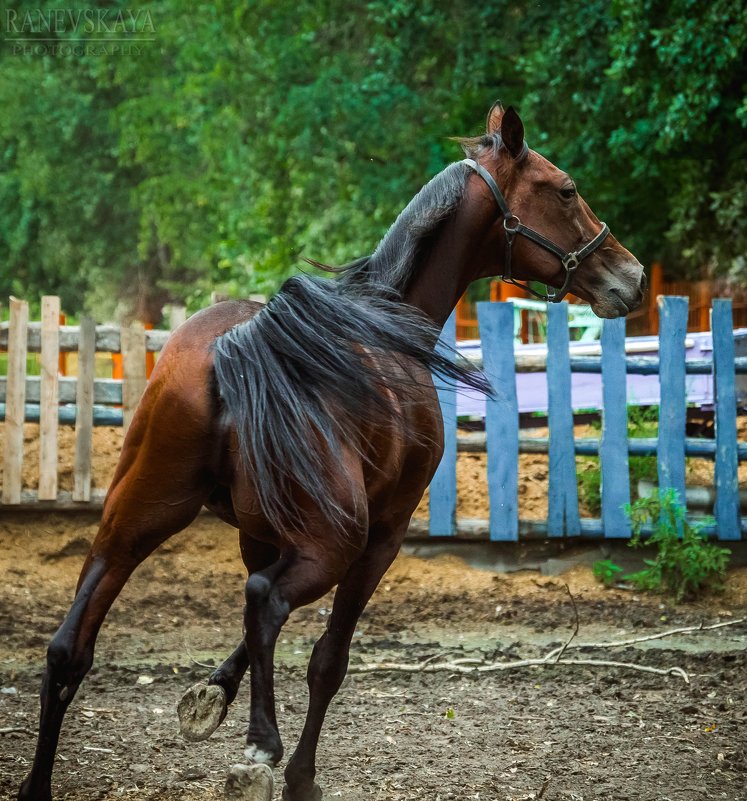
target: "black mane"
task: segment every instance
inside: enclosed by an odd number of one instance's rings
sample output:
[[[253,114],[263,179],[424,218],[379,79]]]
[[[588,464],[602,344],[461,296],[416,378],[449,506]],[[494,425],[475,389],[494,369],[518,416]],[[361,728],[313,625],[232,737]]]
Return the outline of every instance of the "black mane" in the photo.
[[[371,255],[355,261],[339,269],[342,285],[347,288],[359,290],[364,286],[388,289],[394,297],[402,297],[415,273],[424,251],[462,200],[469,168],[460,161],[450,165],[428,182],[415,196],[399,215]]]

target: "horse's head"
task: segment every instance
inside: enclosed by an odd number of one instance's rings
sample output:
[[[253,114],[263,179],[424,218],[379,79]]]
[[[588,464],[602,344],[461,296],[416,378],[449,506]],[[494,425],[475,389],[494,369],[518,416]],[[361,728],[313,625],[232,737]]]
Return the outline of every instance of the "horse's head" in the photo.
[[[556,299],[570,291],[590,304],[599,317],[612,318],[626,315],[641,304],[645,288],[644,268],[633,255],[617,241],[580,196],[571,177],[534,151],[526,149],[522,120],[511,106],[505,112],[497,103],[488,115],[487,136],[471,142],[472,166],[482,177],[493,196],[486,194],[486,198],[498,208],[496,222],[486,243],[485,263],[491,264],[484,275],[503,275],[504,279],[538,280],[561,291],[548,299]]]

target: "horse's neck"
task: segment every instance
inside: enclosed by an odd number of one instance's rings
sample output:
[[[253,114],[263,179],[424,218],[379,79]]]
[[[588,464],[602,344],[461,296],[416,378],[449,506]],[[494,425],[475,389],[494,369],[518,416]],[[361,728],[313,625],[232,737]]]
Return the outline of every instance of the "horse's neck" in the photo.
[[[485,240],[496,216],[489,204],[482,203],[468,189],[462,202],[452,217],[446,222],[435,241],[424,256],[404,294],[404,300],[424,312],[440,329],[446,321],[469,284],[477,278],[486,273],[486,260],[492,245]]]

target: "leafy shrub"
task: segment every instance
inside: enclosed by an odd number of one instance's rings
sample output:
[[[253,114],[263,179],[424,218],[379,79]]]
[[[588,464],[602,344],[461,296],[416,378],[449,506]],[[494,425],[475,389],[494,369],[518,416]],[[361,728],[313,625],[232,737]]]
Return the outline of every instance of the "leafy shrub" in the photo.
[[[677,501],[677,492],[670,489],[637,501],[625,507],[633,528],[633,535],[629,544],[632,547],[654,546],[657,550],[655,558],[643,560],[646,566],[641,570],[621,577],[639,589],[669,596],[675,602],[693,598],[705,592],[722,590],[730,554],[728,549],[709,542],[702,529],[709,521],[698,524],[688,523],[685,507]],[[622,570],[609,560],[594,564],[594,574],[602,583],[611,584]],[[644,540],[644,528],[650,524],[652,534]]]
[[[606,559],[595,562],[593,566],[593,576],[606,586],[610,586],[621,577],[620,574],[624,571],[621,567],[613,563],[611,559]]]

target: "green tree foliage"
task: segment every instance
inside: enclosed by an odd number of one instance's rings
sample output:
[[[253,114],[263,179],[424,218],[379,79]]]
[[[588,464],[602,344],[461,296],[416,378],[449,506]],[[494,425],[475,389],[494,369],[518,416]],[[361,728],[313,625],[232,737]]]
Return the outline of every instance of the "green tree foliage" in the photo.
[[[747,18],[741,5],[722,0],[706,3],[695,0],[614,0],[596,0],[583,6],[565,1],[547,12],[566,24],[539,26],[538,42],[547,33],[545,47],[533,46],[521,62],[527,90],[524,109],[543,125],[537,146],[574,171],[584,191],[606,215],[613,229],[642,259],[665,258],[668,264],[684,273],[705,268],[747,281],[747,41]]]
[[[18,55],[4,42],[0,60],[0,297],[10,292],[32,298],[44,292],[59,292],[68,311],[92,308],[99,316],[116,314],[116,306],[153,317],[169,296],[200,305],[213,287],[235,294],[272,290],[301,264],[301,254],[336,264],[370,251],[408,199],[430,176],[460,155],[447,136],[479,133],[486,109],[496,97],[521,108],[531,144],[574,174],[584,195],[643,261],[669,255],[669,263],[743,275],[747,227],[745,24],[733,3],[680,0],[543,4],[441,0],[345,3],[340,0],[193,4],[159,0],[147,5],[155,32],[137,55]],[[14,4],[19,13],[35,8],[28,2]],[[57,31],[61,41],[81,33]],[[85,34],[96,42],[107,34]]]

